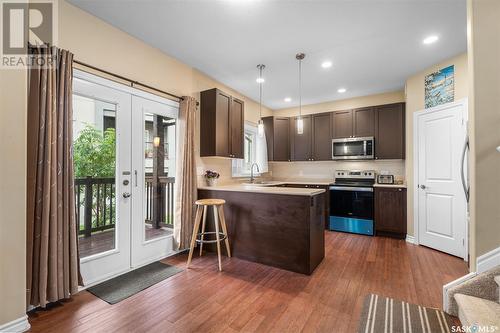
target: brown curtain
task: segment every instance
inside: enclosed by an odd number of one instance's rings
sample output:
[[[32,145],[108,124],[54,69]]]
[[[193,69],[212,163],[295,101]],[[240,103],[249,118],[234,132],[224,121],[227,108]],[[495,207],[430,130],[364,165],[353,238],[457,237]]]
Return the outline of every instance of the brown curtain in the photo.
[[[174,234],[176,243],[179,249],[185,249],[189,247],[194,221],[194,202],[197,197],[197,183],[195,157],[195,129],[196,123],[195,119],[196,113],[196,100],[192,97],[185,96],[180,104],[179,116],[177,123],[179,134],[178,147],[177,149],[179,157],[177,161],[176,174],[176,212],[174,222]]]
[[[57,60],[40,68],[33,68],[29,70],[28,114],[28,125],[27,210],[27,304],[44,307],[47,303],[67,298],[78,291],[78,285],[82,283],[79,268],[77,229],[75,213],[74,178],[72,148],[72,64],[73,56],[70,52],[52,47],[48,48],[32,48],[30,52],[34,57]]]

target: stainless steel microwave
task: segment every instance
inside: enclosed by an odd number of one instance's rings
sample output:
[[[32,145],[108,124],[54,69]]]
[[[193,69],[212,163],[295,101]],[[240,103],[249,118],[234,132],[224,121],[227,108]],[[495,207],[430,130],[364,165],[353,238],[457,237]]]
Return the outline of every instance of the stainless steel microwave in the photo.
[[[365,160],[374,159],[374,137],[355,137],[354,138],[332,139],[332,160]]]

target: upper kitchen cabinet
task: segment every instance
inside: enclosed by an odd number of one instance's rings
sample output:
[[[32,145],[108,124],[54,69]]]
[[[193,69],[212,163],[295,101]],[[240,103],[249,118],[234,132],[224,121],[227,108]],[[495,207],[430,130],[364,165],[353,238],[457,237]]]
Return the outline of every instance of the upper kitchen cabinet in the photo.
[[[229,126],[230,134],[230,152],[233,158],[244,158],[244,102],[238,99],[233,97],[231,101],[231,111],[229,116],[230,128]]]
[[[200,156],[205,157],[214,156],[236,158],[243,158],[244,112],[244,102],[227,94],[215,88],[201,92],[200,131]]]
[[[405,159],[405,103],[396,103],[394,104],[384,105],[375,107],[375,159]]]
[[[286,117],[263,117],[267,145],[268,157],[269,161],[290,161],[290,118]]]
[[[360,137],[375,136],[375,113],[373,107],[365,107],[363,108],[351,110],[334,111],[332,114],[331,125],[333,138],[337,139],[342,138]]]
[[[312,116],[308,115],[306,116],[302,116],[303,122],[303,133],[298,135],[297,130],[297,117],[292,118],[290,122],[290,136],[291,146],[290,144],[291,160],[294,161],[313,161],[312,150]]]
[[[364,108],[355,109],[352,111],[353,115],[352,117],[353,121],[353,137],[373,137],[375,134],[375,113],[373,107],[366,107]]]
[[[321,113],[312,115],[312,160],[332,160],[332,132],[331,121],[332,113]]]
[[[352,110],[345,110],[341,111],[336,111],[332,113],[331,120],[331,125],[333,138],[337,139],[340,138],[348,138],[353,136],[353,114]]]

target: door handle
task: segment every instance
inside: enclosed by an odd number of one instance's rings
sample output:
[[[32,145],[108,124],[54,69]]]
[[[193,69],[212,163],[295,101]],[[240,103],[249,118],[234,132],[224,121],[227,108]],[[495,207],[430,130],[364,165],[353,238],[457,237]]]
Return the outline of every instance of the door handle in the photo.
[[[467,202],[469,202],[469,197],[470,191],[468,186],[466,183],[466,178],[464,174],[464,166],[466,155],[467,150],[469,147],[469,140],[468,135],[465,140],[464,146],[462,151],[461,166],[461,170],[460,172],[462,185],[466,199]]]
[[[423,191],[424,190],[427,188],[426,185],[422,185],[424,184],[420,185],[420,187]]]
[[[129,198],[131,195],[132,194],[128,192],[124,192],[123,195],[124,198]]]

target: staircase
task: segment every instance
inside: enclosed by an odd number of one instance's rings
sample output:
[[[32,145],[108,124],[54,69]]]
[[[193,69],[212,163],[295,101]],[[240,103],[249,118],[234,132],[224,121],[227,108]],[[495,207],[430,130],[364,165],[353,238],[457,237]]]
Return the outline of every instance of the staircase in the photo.
[[[447,295],[448,301],[445,311],[451,315],[458,316],[463,326],[478,326],[487,327],[496,326],[500,332],[500,265],[490,270],[480,274],[449,289]]]

